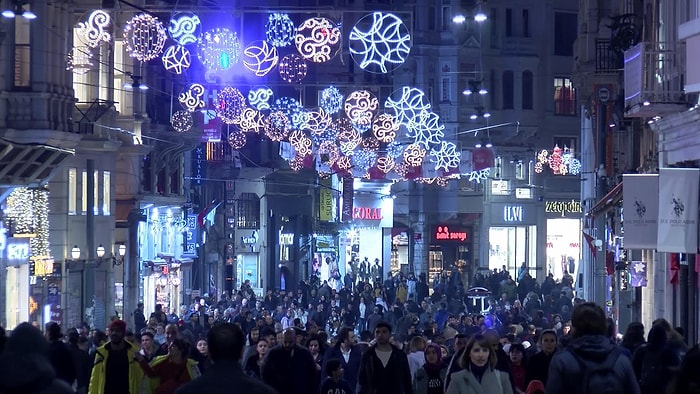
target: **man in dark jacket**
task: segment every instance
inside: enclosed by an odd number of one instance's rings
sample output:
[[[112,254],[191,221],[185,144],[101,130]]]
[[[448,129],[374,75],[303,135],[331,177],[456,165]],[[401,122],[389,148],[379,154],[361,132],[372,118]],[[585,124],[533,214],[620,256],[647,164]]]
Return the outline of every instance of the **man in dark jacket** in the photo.
[[[316,393],[319,389],[318,384],[320,383],[316,377],[316,364],[309,350],[301,346],[296,344],[296,331],[292,328],[287,328],[283,334],[283,343],[269,350],[266,355],[261,370],[262,380],[276,390],[281,394],[303,394]]]
[[[391,344],[391,326],[385,322],[379,322],[374,330],[376,344],[368,349],[362,356],[357,386],[357,394],[413,394],[412,381],[407,355],[397,347]]]
[[[259,381],[244,374],[240,364],[240,360],[244,345],[244,335],[239,326],[231,323],[222,323],[216,325],[208,331],[207,337],[209,354],[212,364],[199,378],[193,380],[179,388],[175,393],[180,394],[196,394],[200,393],[217,394],[229,394],[232,390],[236,392],[254,394],[276,394],[276,391]]]
[[[548,379],[548,372],[551,361],[557,349],[557,333],[553,330],[549,329],[543,331],[539,336],[540,351],[531,357],[529,359],[526,366],[526,385],[532,381],[537,380],[546,383]]]
[[[324,358],[322,370],[326,372],[326,365],[329,359],[339,359],[344,370],[344,377],[354,392],[356,388],[362,355],[361,351],[355,344],[355,336],[352,328],[347,327],[343,327],[338,332],[336,345],[327,350]]]
[[[133,312],[134,324],[134,331],[137,336],[140,334],[142,330],[146,328],[147,325],[144,313],[144,303],[137,303],[137,309]]]
[[[63,336],[60,325],[55,322],[48,322],[45,327],[45,336],[49,343],[49,359],[58,377],[69,385],[73,384],[77,376],[76,369],[71,352],[66,345],[61,339]]]

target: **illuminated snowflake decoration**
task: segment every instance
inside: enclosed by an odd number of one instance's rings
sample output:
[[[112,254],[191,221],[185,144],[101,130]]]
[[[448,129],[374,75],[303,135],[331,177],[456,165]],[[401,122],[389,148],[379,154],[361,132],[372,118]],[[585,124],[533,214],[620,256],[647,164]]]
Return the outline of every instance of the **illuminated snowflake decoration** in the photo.
[[[429,149],[432,145],[439,144],[441,139],[444,137],[444,131],[445,126],[439,122],[439,115],[431,111],[421,111],[418,115],[410,120],[406,126],[407,130],[406,135],[409,138],[413,139],[415,143],[422,145],[424,148]]]
[[[334,141],[327,140],[318,145],[317,153],[321,160],[323,162],[331,164],[335,163],[340,157],[340,151],[338,147]]]
[[[270,102],[273,96],[273,91],[268,87],[257,87],[250,90],[248,94],[248,101],[251,106],[260,111],[271,109]]]
[[[439,148],[430,152],[430,155],[435,158],[435,169],[440,170],[449,171],[450,169],[458,167],[460,162],[461,156],[461,152],[457,151],[457,147],[454,143],[442,141],[440,144]]]
[[[389,156],[381,156],[377,158],[376,163],[376,167],[382,172],[386,174],[388,174],[394,168],[396,164],[393,158]]]
[[[237,150],[241,149],[246,145],[247,141],[247,137],[245,133],[241,131],[236,130],[229,133],[227,140],[232,149]]]
[[[260,112],[250,107],[246,107],[242,112],[239,120],[238,125],[243,132],[254,133],[258,133],[263,132],[269,125],[269,119]]]
[[[287,14],[273,13],[268,16],[268,20],[265,26],[266,34],[266,40],[275,47],[285,47],[292,44],[296,30],[293,22]]]
[[[217,28],[206,32],[199,38],[198,45],[199,50],[198,55],[200,62],[209,70],[214,72],[227,70],[240,61],[240,43],[236,33],[224,28]]]
[[[205,94],[205,89],[203,85],[196,83],[190,85],[178,96],[178,100],[182,106],[186,109],[191,112],[204,108],[206,104],[204,100]]]
[[[142,62],[146,62],[154,59],[160,56],[163,51],[167,37],[166,31],[159,19],[148,14],[137,14],[127,22],[123,30],[126,46],[126,50],[131,56]]]
[[[86,46],[92,48],[96,48],[102,43],[109,43],[111,40],[111,34],[109,33],[111,22],[111,17],[108,12],[101,10],[94,10],[89,15],[86,21],[78,23],[76,27],[76,34],[79,40]]]
[[[243,63],[244,67],[259,77],[269,74],[277,65],[279,61],[279,57],[277,49],[265,41],[256,41],[247,45],[243,52]]]
[[[224,123],[229,124],[238,123],[242,113],[246,106],[246,100],[242,93],[237,88],[231,87],[226,87],[217,94],[217,99],[215,103],[215,110],[218,117],[221,118]]]
[[[421,166],[426,155],[427,151],[419,144],[414,143],[407,146],[403,152],[403,156],[405,163],[412,167],[416,167]]]
[[[431,105],[425,93],[419,89],[410,87],[403,87],[399,98],[395,99],[391,97],[387,98],[385,104],[385,108],[393,110],[396,117],[396,122],[403,124],[407,124],[416,117],[423,111],[428,111],[431,109]]]
[[[310,18],[303,22],[298,28],[294,40],[297,49],[303,58],[315,63],[324,63],[332,59],[338,52],[340,48],[341,36],[341,30],[332,22],[328,19],[324,18]]]
[[[307,114],[302,105],[296,99],[288,97],[279,97],[275,102],[271,109],[273,111],[278,111],[283,113],[288,119],[290,127],[294,129],[303,129],[307,118]]]
[[[339,112],[343,105],[344,101],[344,96],[335,86],[330,86],[322,90],[319,99],[319,106],[324,109],[327,113],[331,114],[335,114]]]
[[[372,126],[372,131],[375,138],[379,141],[385,143],[389,143],[395,140],[396,135],[400,127],[399,123],[395,122],[395,117],[390,114],[382,113],[377,116],[374,120]]]
[[[170,121],[172,126],[174,130],[178,132],[183,133],[190,131],[193,125],[193,118],[191,112],[183,110],[179,110],[172,114]]]
[[[263,134],[272,141],[279,142],[287,138],[291,130],[289,120],[283,112],[279,111],[272,111],[269,116],[269,121],[267,126]]]
[[[380,147],[380,143],[376,138],[372,137],[367,137],[362,139],[362,146],[363,148],[372,150],[377,151]]]
[[[351,156],[351,160],[354,167],[361,169],[364,174],[369,168],[373,167],[377,159],[377,155],[376,151],[369,149],[362,148],[362,149],[355,150]]]
[[[344,105],[344,110],[346,115],[352,122],[354,124],[360,125],[361,128],[366,127],[365,131],[371,127],[371,121],[377,110],[379,105],[377,97],[369,91],[365,90],[359,90],[357,91],[353,91],[346,99]]]
[[[305,128],[311,132],[312,134],[319,135],[326,133],[332,124],[332,119],[331,115],[321,108],[317,108],[307,112],[307,117],[306,119]]]
[[[488,179],[490,173],[489,168],[488,168],[477,171],[473,171],[467,174],[468,180],[472,182],[481,183],[481,181],[484,181]]]
[[[381,12],[375,12],[360,19],[355,25],[349,35],[349,50],[355,62],[364,70],[371,72],[387,73],[402,64],[408,56],[411,48],[411,37],[407,27],[400,18],[393,14]]]
[[[186,45],[196,43],[201,33],[201,22],[199,18],[196,14],[188,12],[177,12],[171,19],[168,26],[168,33],[173,40],[180,45]]]
[[[569,164],[569,173],[572,175],[579,175],[581,171],[581,167],[582,167],[580,160],[574,158],[573,160],[572,158]]]
[[[289,136],[289,141],[291,145],[295,148],[297,155],[305,156],[311,153],[312,146],[312,142],[310,138],[306,136],[304,132],[300,130],[294,130]]]
[[[75,47],[68,53],[66,66],[66,70],[71,71],[76,75],[83,75],[87,73],[91,70],[94,65],[92,60],[93,56],[91,52],[89,47],[83,46],[78,46],[80,47]]]
[[[298,55],[294,54],[290,54],[283,57],[279,64],[279,76],[285,81],[289,83],[300,83],[306,76],[308,71],[306,61]]]
[[[404,145],[396,141],[392,141],[394,142],[389,143],[386,148],[387,155],[395,159],[396,159],[403,156],[404,149]]]
[[[166,70],[175,74],[181,74],[191,66],[191,53],[187,48],[181,45],[172,45],[166,49],[161,59],[164,67]]]

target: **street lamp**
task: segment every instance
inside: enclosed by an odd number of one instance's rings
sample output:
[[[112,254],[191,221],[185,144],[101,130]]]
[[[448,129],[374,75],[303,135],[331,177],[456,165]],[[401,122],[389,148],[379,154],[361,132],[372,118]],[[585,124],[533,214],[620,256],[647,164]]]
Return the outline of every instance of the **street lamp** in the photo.
[[[100,244],[97,248],[96,251],[97,258],[101,260],[104,256],[106,252],[104,247]]]
[[[71,250],[71,256],[72,260],[79,260],[80,258],[81,253],[80,249],[76,244]]]
[[[113,256],[113,266],[119,266],[123,264],[126,253],[126,245],[123,243],[119,243],[117,247],[118,256]]]
[[[37,15],[30,10],[24,9],[24,5],[28,3],[27,1],[18,0],[14,0],[12,5],[12,9],[7,9],[3,10],[0,14],[5,18],[12,19],[18,16],[20,16],[26,19],[31,20],[36,19]]]

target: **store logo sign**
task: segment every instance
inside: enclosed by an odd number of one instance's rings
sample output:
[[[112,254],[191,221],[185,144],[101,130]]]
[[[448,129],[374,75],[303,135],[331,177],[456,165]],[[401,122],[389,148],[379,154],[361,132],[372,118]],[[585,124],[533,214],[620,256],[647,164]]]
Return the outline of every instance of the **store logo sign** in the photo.
[[[458,241],[463,242],[467,240],[468,234],[466,231],[460,229],[458,230],[452,230],[447,226],[438,226],[434,234],[434,239],[437,241]]]
[[[253,246],[257,244],[258,238],[257,231],[253,231],[251,235],[249,236],[242,236],[241,239],[242,244],[248,246]]]
[[[294,234],[292,233],[280,233],[279,238],[280,236],[279,244],[282,245],[293,245],[294,241]]]
[[[524,210],[521,205],[505,205],[503,209],[503,221],[511,223],[518,223],[523,222],[523,218]]]
[[[564,217],[568,214],[578,214],[582,213],[581,201],[572,200],[570,201],[546,201],[545,206],[545,213],[556,213],[561,214],[561,217]]]
[[[383,217],[381,208],[361,207],[354,207],[352,216],[353,220],[376,220],[381,221]]]

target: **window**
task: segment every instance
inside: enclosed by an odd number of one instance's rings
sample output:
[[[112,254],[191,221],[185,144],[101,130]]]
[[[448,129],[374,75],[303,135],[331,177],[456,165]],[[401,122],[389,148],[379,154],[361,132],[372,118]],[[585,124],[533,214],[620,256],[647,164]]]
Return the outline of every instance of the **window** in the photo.
[[[94,215],[98,215],[100,214],[99,207],[99,171],[95,170],[93,174],[93,182],[94,180],[93,191],[94,198],[93,205],[93,213]]]
[[[450,98],[450,91],[451,79],[449,78],[442,78],[441,95],[441,102],[448,103],[451,101]]]
[[[488,20],[490,25],[490,32],[491,48],[498,48],[498,33],[497,12],[497,8],[491,8],[490,13]]]
[[[451,8],[450,6],[443,6],[442,9],[442,31],[446,31],[450,30],[452,25]]]
[[[573,13],[555,12],[554,25],[554,55],[561,56],[573,56],[573,45],[577,37],[577,14]]]
[[[27,19],[22,17],[18,17],[14,19],[15,34],[14,51],[14,86],[23,88],[30,87],[31,83],[30,73],[31,65],[30,25],[30,21]]]
[[[576,115],[576,102],[575,91],[569,78],[554,78],[554,90],[555,112],[556,115]]]
[[[534,96],[533,87],[533,73],[530,71],[524,71],[522,75],[522,109],[527,110],[533,110],[533,94]]]
[[[428,30],[433,32],[436,28],[436,7],[429,7],[428,10]]]
[[[253,193],[241,193],[237,202],[237,210],[236,214],[237,220],[237,227],[240,229],[259,229],[260,205],[260,201],[257,195]]]
[[[556,134],[553,138],[553,143],[552,147],[556,145],[562,149],[567,148],[576,155],[578,146],[578,138],[574,136],[556,136]]]
[[[81,214],[86,216],[87,212],[87,195],[88,191],[87,186],[87,172],[83,170],[82,173],[81,202]]]
[[[514,75],[513,71],[503,71],[502,93],[503,97],[502,98],[502,109],[514,109]]]
[[[125,90],[122,88],[125,82],[130,82],[129,77],[119,70],[129,70],[132,66],[132,61],[130,56],[125,55],[124,44],[122,40],[115,40],[114,45],[114,62],[115,66],[114,75],[114,83],[115,93],[114,101],[116,101],[115,108],[121,115],[128,115],[133,114],[133,93]]]
[[[103,171],[103,202],[102,207],[103,215],[107,216],[111,215],[111,173],[108,171]]]
[[[507,37],[511,37],[513,32],[513,15],[512,9],[508,8],[506,9],[505,22],[505,36]]]
[[[71,166],[68,170],[68,215],[77,215],[77,168]]]
[[[523,37],[530,37],[529,20],[529,10],[525,8],[522,12],[522,19]]]

